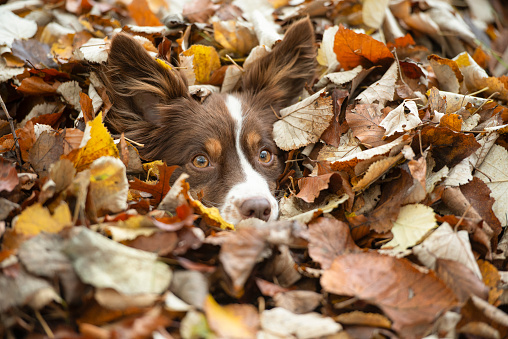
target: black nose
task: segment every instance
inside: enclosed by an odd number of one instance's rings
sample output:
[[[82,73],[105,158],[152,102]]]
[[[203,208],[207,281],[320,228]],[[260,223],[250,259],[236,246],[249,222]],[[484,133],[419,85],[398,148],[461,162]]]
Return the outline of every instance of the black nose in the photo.
[[[254,197],[252,198],[248,198],[242,202],[239,208],[240,213],[244,219],[250,218],[254,217],[266,221],[270,218],[271,208],[269,201],[265,198],[261,197]]]

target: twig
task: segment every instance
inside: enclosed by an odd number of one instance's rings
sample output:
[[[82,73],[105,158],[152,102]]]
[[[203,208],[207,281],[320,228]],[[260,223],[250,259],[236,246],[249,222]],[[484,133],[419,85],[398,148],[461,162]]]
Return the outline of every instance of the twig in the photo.
[[[35,310],[35,315],[38,320],[49,338],[55,338],[54,334],[51,329],[48,325],[47,323],[41,315],[39,311]]]
[[[18,144],[18,139],[15,132],[15,128],[14,126],[13,119],[9,114],[4,102],[1,96],[0,97],[0,103],[6,115],[9,122],[15,143],[16,154],[18,161],[19,165],[22,166],[22,162],[19,143]]]

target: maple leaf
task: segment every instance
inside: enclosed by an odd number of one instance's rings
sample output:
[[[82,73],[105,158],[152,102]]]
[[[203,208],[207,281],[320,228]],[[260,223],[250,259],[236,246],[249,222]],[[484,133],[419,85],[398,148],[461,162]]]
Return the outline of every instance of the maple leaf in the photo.
[[[136,178],[132,181],[129,184],[130,189],[138,190],[144,192],[150,193],[152,196],[151,202],[155,205],[158,205],[170,189],[170,180],[171,176],[178,166],[168,166],[164,163],[160,165],[157,165],[159,178],[158,182],[155,185],[153,184],[146,183]]]
[[[50,232],[54,233],[58,232],[67,226],[70,226],[72,221],[69,208],[66,203],[63,202],[55,208],[53,215],[49,213],[49,210],[38,203],[26,208],[16,219],[13,223],[13,228],[18,232],[27,235],[35,235],[41,232]]]

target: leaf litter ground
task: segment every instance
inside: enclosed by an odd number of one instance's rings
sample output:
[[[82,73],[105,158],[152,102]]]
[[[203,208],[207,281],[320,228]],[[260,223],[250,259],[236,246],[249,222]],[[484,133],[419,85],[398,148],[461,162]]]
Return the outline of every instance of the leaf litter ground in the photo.
[[[173,1],[139,0],[117,2],[68,0],[64,2],[12,1],[0,5],[0,93],[8,113],[0,112],[0,336],[8,338],[149,338],[368,338],[507,337],[508,236],[504,229],[508,224],[508,77],[507,9],[501,0],[465,1],[452,7],[445,1],[214,1],[209,0]],[[102,120],[112,105],[92,66],[105,62],[111,37],[120,30],[132,33],[167,70],[183,72],[197,101],[214,91],[234,91],[248,62],[269,52],[291,20],[307,16],[312,19],[318,43],[315,83],[308,85],[300,102],[281,111],[273,134],[278,146],[289,153],[286,168],[279,181],[281,220],[265,223],[253,219],[231,226],[217,211],[190,197],[184,175],[170,187],[169,179],[176,168],[139,159],[136,141],[110,134]],[[11,132],[13,122],[19,147]]]

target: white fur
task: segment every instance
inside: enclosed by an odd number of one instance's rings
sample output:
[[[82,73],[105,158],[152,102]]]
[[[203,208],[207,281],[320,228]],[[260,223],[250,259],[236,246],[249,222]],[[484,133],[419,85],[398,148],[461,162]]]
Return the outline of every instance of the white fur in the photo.
[[[271,193],[269,187],[267,180],[259,173],[254,169],[247,159],[241,147],[240,139],[243,125],[243,118],[240,99],[232,95],[228,95],[226,99],[226,105],[235,122],[235,138],[236,148],[240,161],[242,171],[244,175],[244,181],[233,186],[226,196],[224,204],[220,211],[222,216],[227,220],[235,224],[242,220],[239,208],[242,202],[249,198],[258,197],[262,197],[267,199],[271,206],[271,212],[269,220],[273,220],[277,218],[278,214],[278,205],[276,200]]]

